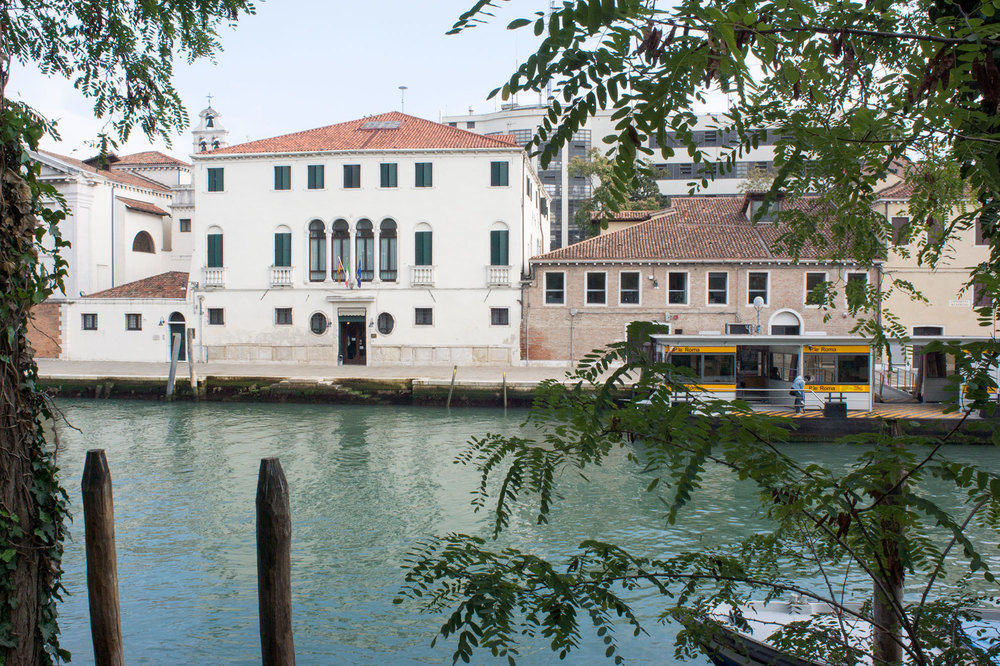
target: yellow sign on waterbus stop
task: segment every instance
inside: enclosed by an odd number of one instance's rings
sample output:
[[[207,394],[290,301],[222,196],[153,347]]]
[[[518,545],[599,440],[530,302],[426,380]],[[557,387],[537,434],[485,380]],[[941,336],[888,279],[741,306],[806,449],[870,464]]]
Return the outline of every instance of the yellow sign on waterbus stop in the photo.
[[[669,348],[670,353],[685,354],[710,353],[735,353],[737,347],[733,346],[677,346]]]
[[[841,353],[851,353],[855,354],[862,353],[870,353],[871,349],[869,345],[806,345],[802,348],[804,353],[822,354]]]

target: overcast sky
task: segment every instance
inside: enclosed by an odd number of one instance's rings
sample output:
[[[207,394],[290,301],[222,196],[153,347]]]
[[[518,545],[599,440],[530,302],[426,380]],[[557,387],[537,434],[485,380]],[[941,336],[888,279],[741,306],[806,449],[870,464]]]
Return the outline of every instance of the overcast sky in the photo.
[[[405,112],[437,121],[442,114],[494,110],[499,102],[486,100],[487,93],[507,79],[517,62],[535,49],[535,40],[529,28],[513,31],[505,30],[509,20],[548,8],[548,0],[520,0],[502,5],[493,22],[457,36],[444,36],[458,16],[472,5],[474,0],[374,0],[359,3],[336,0],[276,0],[258,3],[256,15],[242,20],[234,30],[224,30],[220,36],[224,48],[215,61],[176,66],[175,83],[192,119],[206,105],[209,92],[233,143],[317,127],[400,108],[400,85],[407,85]],[[103,123],[93,117],[92,104],[64,80],[45,77],[35,70],[14,70],[7,90],[58,122],[62,143],[47,142],[43,147],[80,158],[96,152],[86,143],[93,140]],[[152,146],[138,131],[120,154],[155,148],[185,159],[192,150],[187,130],[169,148],[161,143]],[[519,98],[522,103],[537,103],[537,95]]]

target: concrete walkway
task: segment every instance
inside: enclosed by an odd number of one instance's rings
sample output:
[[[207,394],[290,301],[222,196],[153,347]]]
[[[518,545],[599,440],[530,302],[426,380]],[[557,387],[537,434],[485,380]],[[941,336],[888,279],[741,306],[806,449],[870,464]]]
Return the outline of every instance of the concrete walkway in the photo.
[[[244,363],[234,362],[195,363],[196,374],[200,377],[264,377],[297,380],[316,380],[348,378],[395,379],[417,379],[451,381],[452,366],[385,366],[381,367],[275,363],[269,362]],[[87,361],[69,361],[50,359],[38,359],[39,374],[43,378],[103,379],[116,377],[131,378],[166,379],[169,374],[169,363],[150,363]],[[500,382],[505,371],[508,383],[537,383],[546,379],[563,379],[568,367],[534,367],[464,366],[457,369],[456,380],[460,382]],[[180,362],[177,369],[178,378],[186,378],[188,373],[187,363]]]

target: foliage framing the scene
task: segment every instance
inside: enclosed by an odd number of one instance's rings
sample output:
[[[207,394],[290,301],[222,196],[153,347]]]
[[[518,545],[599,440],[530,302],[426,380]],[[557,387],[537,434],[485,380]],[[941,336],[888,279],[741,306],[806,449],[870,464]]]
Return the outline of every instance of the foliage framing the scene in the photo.
[[[136,125],[150,138],[166,139],[187,125],[187,114],[172,81],[175,62],[209,57],[219,49],[218,29],[255,10],[249,0],[163,0],[159,2],[98,0],[86,3],[58,0],[43,3],[25,2],[6,5],[0,12],[0,106],[0,222],[0,321],[4,322],[0,345],[0,572],[0,665],[53,664],[70,658],[59,645],[56,606],[64,590],[60,582],[63,532],[67,513],[67,495],[59,484],[55,447],[46,443],[44,424],[54,421],[52,407],[36,385],[37,371],[26,337],[30,308],[60,291],[67,267],[59,252],[66,247],[57,226],[65,216],[64,203],[53,187],[40,178],[40,166],[29,157],[46,135],[57,139],[56,129],[31,107],[31,100],[12,100],[6,95],[12,77],[20,67],[71,80],[80,93],[93,100],[95,115],[106,123],[96,140],[102,152],[126,139]]]
[[[796,206],[782,206],[774,216],[785,230],[778,244],[794,256],[809,242],[825,259],[872,265],[893,245],[901,254],[912,239],[919,263],[936,267],[952,241],[978,221],[990,256],[968,276],[983,294],[976,304],[988,341],[934,348],[954,354],[967,387],[965,409],[995,414],[995,382],[986,375],[1000,350],[992,336],[1000,287],[1000,245],[997,241],[1000,182],[1000,0],[765,0],[653,2],[649,0],[567,0],[546,14],[511,21],[509,29],[532,29],[541,44],[490,97],[552,88],[554,97],[532,143],[544,166],[599,109],[611,111],[617,133],[604,138],[614,162],[607,185],[621,203],[650,161],[686,150],[703,173],[726,173],[768,133],[775,149],[773,175],[759,217],[778,200],[814,196],[831,212],[827,234],[817,234],[817,219]],[[729,471],[735,479],[755,484],[773,530],[735,543],[659,561],[609,544],[586,541],[569,561],[555,563],[512,549],[492,550],[482,538],[455,534],[430,539],[413,551],[402,597],[418,598],[427,610],[448,613],[440,635],[457,639],[454,658],[468,661],[477,647],[513,658],[521,637],[542,635],[562,657],[579,644],[584,623],[591,624],[617,659],[612,617],[641,630],[621,590],[644,584],[665,594],[665,615],[684,622],[677,650],[688,655],[706,638],[696,620],[723,603],[736,607],[750,599],[792,593],[838,605],[835,589],[806,590],[791,573],[801,564],[827,571],[849,562],[866,576],[868,604],[840,616],[863,615],[877,636],[870,645],[850,645],[839,629],[813,622],[788,627],[776,641],[792,653],[850,663],[862,649],[878,663],[990,663],[999,648],[980,650],[953,631],[969,607],[982,601],[975,584],[995,584],[988,558],[964,534],[975,521],[997,530],[1000,479],[993,473],[947,460],[943,441],[896,432],[856,439],[859,457],[847,472],[800,465],[776,445],[788,438],[782,427],[739,404],[691,397],[672,370],[620,345],[588,357],[565,385],[550,382],[541,392],[528,422],[538,428],[534,438],[485,437],[473,441],[461,460],[483,476],[475,507],[494,513],[494,537],[505,528],[518,499],[534,498],[539,522],[547,520],[561,474],[599,463],[622,446],[650,477],[649,492],[663,493],[668,524],[683,512],[709,464]],[[859,327],[881,349],[903,329],[881,305],[895,289],[921,299],[911,284],[890,278],[848,298]],[[876,204],[879,190],[893,171],[909,181],[911,222],[900,239]],[[730,144],[716,162],[695,142],[696,108],[724,98],[727,112],[714,115],[714,127]],[[921,489],[927,479],[950,484],[965,498],[964,513],[948,511]],[[488,21],[495,2],[480,0],[454,25],[453,34]],[[624,376],[637,376],[642,405],[616,402]],[[900,596],[904,581],[923,588],[916,603]],[[981,427],[961,420],[960,430]],[[952,583],[937,597],[943,579]]]

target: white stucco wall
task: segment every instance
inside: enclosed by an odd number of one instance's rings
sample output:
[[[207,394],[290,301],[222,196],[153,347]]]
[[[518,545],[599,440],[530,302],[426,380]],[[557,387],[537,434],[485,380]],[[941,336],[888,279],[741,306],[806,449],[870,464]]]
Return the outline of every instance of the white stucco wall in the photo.
[[[193,327],[194,318],[189,304],[182,299],[95,299],[80,299],[66,303],[63,327],[63,359],[70,360],[157,362],[169,361],[169,328],[167,324],[172,313],[179,312],[185,317],[187,327]],[[142,328],[138,331],[126,331],[126,313],[138,313],[142,315]],[[98,314],[98,330],[82,330],[82,316],[85,312]]]
[[[447,362],[497,363],[514,361],[519,355],[520,281],[529,257],[549,246],[538,204],[540,182],[520,149],[364,152],[262,156],[195,156],[195,229],[191,279],[200,283],[204,357],[245,359],[337,361],[336,328],[318,336],[309,331],[309,317],[321,311],[336,325],[339,307],[364,311],[369,335],[378,313],[389,312],[396,319],[393,334],[369,338],[368,364]],[[334,220],[346,219],[351,231],[351,271],[357,270],[355,232],[360,219],[370,219],[375,231],[375,280],[351,289],[330,277],[333,262],[329,239]],[[492,287],[486,282],[490,258],[490,230],[503,225],[509,230],[509,285]],[[411,285],[411,270],[414,263],[414,231],[427,225],[433,231],[433,287]],[[292,287],[272,287],[269,274],[274,257],[274,234],[282,226],[291,230]],[[378,225],[388,217],[397,223],[397,281],[380,281]],[[225,289],[209,289],[204,285],[208,230],[220,229],[224,237]],[[316,218],[324,223],[327,245],[325,282],[310,282],[308,268],[308,224]],[[509,186],[490,187],[490,161],[509,160]],[[433,187],[420,188],[414,186],[415,162],[433,163]],[[397,162],[397,188],[380,188],[380,163]],[[307,165],[325,166],[325,189],[307,190]],[[361,188],[342,188],[344,164],[361,165]],[[225,192],[208,192],[206,168],[223,167]],[[291,190],[274,191],[274,166],[291,166]],[[510,323],[506,326],[490,326],[490,307],[507,307]],[[433,326],[414,325],[415,307],[434,308]],[[278,307],[293,308],[293,326],[275,326],[274,311]],[[207,308],[224,308],[225,325],[207,326]],[[531,199],[527,198],[527,180],[531,181]]]

